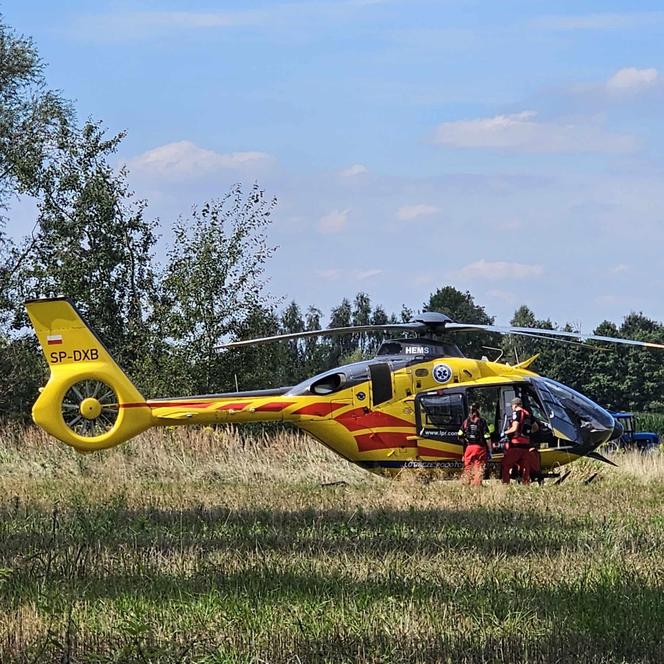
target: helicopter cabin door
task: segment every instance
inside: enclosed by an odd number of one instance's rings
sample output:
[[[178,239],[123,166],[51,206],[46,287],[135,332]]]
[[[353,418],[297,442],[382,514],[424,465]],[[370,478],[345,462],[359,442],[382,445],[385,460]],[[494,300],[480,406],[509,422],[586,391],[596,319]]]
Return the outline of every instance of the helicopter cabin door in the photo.
[[[466,399],[463,390],[440,390],[440,391],[420,393],[415,399],[416,407],[416,423],[418,435],[418,458],[428,460],[459,460],[463,453],[463,446],[459,436],[459,431],[467,415]]]

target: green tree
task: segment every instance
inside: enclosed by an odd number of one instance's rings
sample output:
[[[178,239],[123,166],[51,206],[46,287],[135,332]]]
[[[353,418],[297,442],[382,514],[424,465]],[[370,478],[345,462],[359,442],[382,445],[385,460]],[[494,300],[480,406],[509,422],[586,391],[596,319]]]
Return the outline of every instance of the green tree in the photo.
[[[62,134],[70,130],[74,123],[73,106],[58,93],[47,88],[44,73],[45,66],[30,38],[19,35],[7,25],[0,21],[0,312],[2,316],[3,334],[7,334],[7,325],[12,323],[12,315],[19,305],[18,295],[15,289],[18,271],[29,252],[32,243],[26,243],[22,250],[17,250],[13,242],[5,236],[4,227],[11,200],[23,194],[42,199],[46,196],[46,184],[43,179],[44,169],[58,157],[62,150],[60,142]]]
[[[284,374],[286,378],[286,382],[293,383],[299,382],[306,377],[305,359],[306,349],[305,339],[295,339],[285,342],[280,342],[286,344],[286,349],[284,367]],[[305,329],[305,325],[300,308],[295,301],[292,301],[280,316],[280,334],[287,334],[303,332]]]
[[[44,187],[41,177],[44,167],[60,150],[59,140],[62,132],[68,130],[74,120],[71,104],[63,99],[60,94],[47,88],[44,76],[44,65],[31,39],[19,35],[4,23],[0,23],[0,208],[6,209],[9,198],[16,194],[25,193],[40,197]]]
[[[398,333],[393,332],[388,334],[379,332],[377,333],[370,333],[368,336],[368,345],[366,351],[366,355],[369,357],[373,357],[377,352],[381,344],[387,337],[398,336]],[[375,325],[384,325],[392,322],[382,306],[376,305],[371,313],[370,324]]]
[[[534,368],[539,371],[548,375],[552,369],[552,354],[556,347],[556,343],[551,341],[519,335],[504,335],[499,345],[504,350],[504,358],[512,364],[522,362],[536,354],[540,355]],[[537,319],[534,313],[529,307],[522,305],[515,312],[510,322],[510,326],[519,327],[549,329],[553,330],[554,326],[549,319]]]
[[[328,367],[328,346],[326,341],[320,337],[314,337],[305,338],[304,349],[304,365],[305,369],[304,374],[305,377],[316,375]],[[322,311],[310,304],[305,314],[305,330],[309,331],[322,330]]]
[[[550,341],[542,341],[543,347],[541,369],[551,378],[567,385],[583,393],[587,393],[587,387],[593,369],[590,363],[592,350],[584,342],[570,340]],[[567,324],[560,330],[566,332],[579,332],[572,325]]]
[[[458,322],[490,325],[494,323],[494,318],[488,315],[484,308],[476,304],[470,292],[462,292],[451,286],[445,286],[431,295],[428,302],[424,304],[424,310],[441,312]],[[496,340],[494,335],[478,332],[471,332],[467,333],[458,333],[453,336],[453,341],[459,346],[466,356],[479,358],[487,352],[482,346],[496,346]]]
[[[23,297],[45,297],[65,295],[73,299],[123,365],[129,369],[146,350],[149,336],[146,321],[154,289],[152,252],[155,241],[154,223],[144,218],[145,202],[135,200],[128,186],[124,169],[116,173],[108,161],[117,148],[121,135],[108,139],[99,125],[87,123],[80,132],[68,130],[62,133],[61,152],[58,159],[41,167],[41,177],[46,197],[39,203],[38,228],[34,237],[25,242],[30,246],[22,269],[20,290]]]
[[[398,322],[408,322],[412,320],[414,315],[414,311],[405,305],[403,305],[399,315]]]
[[[623,388],[628,400],[630,409],[640,411],[645,410],[660,411],[664,410],[664,399],[662,395],[664,386],[664,365],[661,352],[640,348],[631,348],[624,351],[625,363],[625,369],[622,382]],[[631,313],[625,319],[619,330],[621,336],[642,341],[662,343],[664,339],[664,326],[640,313]]]
[[[294,382],[288,362],[288,342],[269,342],[230,350],[221,355],[220,372],[215,383],[224,389],[259,390],[293,384]],[[278,335],[280,319],[271,307],[258,304],[248,310],[248,314],[237,323],[237,335],[246,339]],[[231,377],[236,385],[229,387]]]
[[[0,381],[0,420],[28,420],[30,412],[30,408],[37,395],[37,389],[43,382],[44,370],[35,336],[28,335],[12,336],[2,335],[0,339],[0,366],[3,372]]]
[[[354,299],[351,317],[351,324],[354,326],[365,326],[371,324],[372,307],[369,295],[363,292],[358,292]],[[371,340],[368,332],[362,332],[352,336],[352,343],[353,348],[357,353],[358,357],[363,358],[368,357],[371,353]]]
[[[215,349],[225,338],[242,336],[251,330],[244,324],[256,309],[265,308],[271,299],[265,290],[264,267],[275,249],[268,245],[265,233],[277,200],[267,200],[262,190],[255,184],[245,196],[240,185],[236,185],[223,199],[208,202],[192,211],[191,219],[178,219],[173,232],[173,242],[163,280],[162,295],[167,322],[165,326],[175,354],[191,369],[191,388],[199,392],[231,387],[227,373],[228,360]]]
[[[343,363],[343,359],[349,357],[356,349],[352,335],[346,334],[330,336],[327,340],[327,344],[329,349],[326,368],[331,368],[339,365]],[[329,328],[348,327],[352,325],[352,307],[350,302],[347,298],[343,298],[342,302],[336,307],[332,309]]]
[[[44,75],[45,66],[31,39],[19,36],[5,24],[0,24],[0,212],[7,215],[12,198],[23,195],[32,196],[39,206],[32,231],[17,247],[3,234],[4,215],[0,219],[0,370],[0,391],[5,395],[1,413],[26,414],[46,368],[32,336],[22,337],[25,321],[22,302],[26,297],[66,294],[74,298],[125,364],[138,357],[138,341],[144,339],[142,302],[150,276],[150,249],[154,241],[151,226],[143,221],[143,204],[133,202],[123,173],[115,174],[107,162],[122,136],[106,140],[100,127],[89,123],[79,130],[71,104],[58,93],[48,89]]]
[[[612,410],[621,410],[629,408],[629,400],[624,388],[624,377],[626,373],[626,348],[621,346],[598,344],[597,349],[589,350],[585,359],[592,369],[589,373],[588,379],[582,391],[597,403]],[[594,330],[594,334],[613,337],[620,337],[621,333],[616,325],[608,321],[604,321]]]

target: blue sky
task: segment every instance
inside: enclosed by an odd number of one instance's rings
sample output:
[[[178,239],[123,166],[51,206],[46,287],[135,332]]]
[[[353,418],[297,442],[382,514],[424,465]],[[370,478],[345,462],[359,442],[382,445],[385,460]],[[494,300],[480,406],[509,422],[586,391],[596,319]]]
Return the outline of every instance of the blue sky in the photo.
[[[165,241],[172,221],[196,203],[224,193],[235,182],[258,182],[279,201],[269,240],[280,247],[268,267],[271,293],[328,310],[342,299],[363,290],[389,311],[420,307],[436,288],[449,284],[468,290],[503,324],[520,304],[529,304],[538,316],[591,328],[605,318],[618,322],[632,309],[663,321],[664,176],[664,8],[660,2],[625,2],[346,0],[307,2],[53,2],[24,0],[0,4],[6,23],[33,37],[46,63],[48,83],[75,101],[80,116],[102,120],[111,131],[128,130],[118,158],[129,166],[131,183],[161,223]],[[9,228],[17,234],[30,223],[31,206],[19,203],[13,213]]]

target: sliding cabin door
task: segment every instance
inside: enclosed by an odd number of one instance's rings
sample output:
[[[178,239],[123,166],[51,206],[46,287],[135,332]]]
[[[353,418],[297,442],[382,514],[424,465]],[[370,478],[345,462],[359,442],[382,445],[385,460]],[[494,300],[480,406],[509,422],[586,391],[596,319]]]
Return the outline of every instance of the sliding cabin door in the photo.
[[[467,415],[466,401],[463,391],[441,391],[437,392],[420,393],[415,400],[416,406],[416,418],[418,438],[418,458],[425,460],[460,460],[463,453],[463,446],[459,436],[459,431]]]

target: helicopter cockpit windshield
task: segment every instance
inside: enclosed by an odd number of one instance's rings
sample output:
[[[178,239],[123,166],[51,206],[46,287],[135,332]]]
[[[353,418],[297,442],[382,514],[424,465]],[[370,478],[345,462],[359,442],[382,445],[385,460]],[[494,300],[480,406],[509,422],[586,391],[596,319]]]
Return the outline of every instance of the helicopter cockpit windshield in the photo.
[[[613,416],[607,411],[583,395],[569,387],[549,378],[538,377],[532,379],[546,404],[550,408],[556,418],[560,419],[562,415],[561,410],[565,413],[564,419],[571,423],[575,432],[581,432],[582,442],[595,445],[606,439],[607,433],[614,429],[615,423]]]

